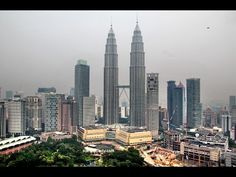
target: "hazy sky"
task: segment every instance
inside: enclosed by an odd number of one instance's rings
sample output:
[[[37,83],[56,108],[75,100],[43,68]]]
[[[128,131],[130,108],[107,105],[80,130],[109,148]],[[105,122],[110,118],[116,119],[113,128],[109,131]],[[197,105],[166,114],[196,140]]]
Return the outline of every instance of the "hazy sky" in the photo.
[[[159,73],[160,105],[166,106],[166,96],[167,80],[171,80],[182,81],[185,86],[186,78],[197,77],[201,79],[201,100],[204,105],[214,103],[228,104],[229,95],[236,95],[236,11],[0,11],[0,85],[3,93],[7,90],[19,90],[24,91],[25,95],[32,95],[36,92],[38,87],[47,87],[54,86],[59,93],[68,93],[71,87],[74,87],[74,66],[78,59],[86,59],[90,67],[90,93],[99,96],[103,96],[103,75],[105,44],[112,18],[113,27],[116,37],[117,43],[119,71],[119,83],[129,85],[129,72],[131,41],[136,22],[136,14],[137,14],[140,28],[143,36],[145,55],[146,72],[155,72]]]

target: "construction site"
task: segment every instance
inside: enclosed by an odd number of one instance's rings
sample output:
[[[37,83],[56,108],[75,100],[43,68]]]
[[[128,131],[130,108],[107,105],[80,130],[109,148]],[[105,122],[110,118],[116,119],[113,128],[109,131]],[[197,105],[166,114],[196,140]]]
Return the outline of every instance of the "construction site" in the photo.
[[[173,151],[159,147],[155,147],[151,149],[147,150],[142,149],[141,152],[141,153],[144,157],[146,162],[154,166],[159,167],[179,167],[190,166],[180,160],[182,159],[178,157],[180,156],[176,154],[175,155],[174,151]]]

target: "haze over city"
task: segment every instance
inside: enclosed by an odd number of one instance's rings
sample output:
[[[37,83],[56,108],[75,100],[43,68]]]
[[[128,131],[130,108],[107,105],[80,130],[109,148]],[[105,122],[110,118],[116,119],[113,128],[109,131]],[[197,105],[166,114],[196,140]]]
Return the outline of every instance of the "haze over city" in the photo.
[[[129,73],[131,42],[137,16],[142,33],[144,45],[146,73],[153,72],[159,73],[159,104],[166,107],[166,99],[167,81],[172,80],[181,81],[184,85],[187,78],[197,77],[201,79],[201,101],[205,107],[208,104],[228,104],[229,95],[236,95],[236,82],[233,81],[233,77],[236,73],[234,67],[236,64],[236,38],[235,34],[236,28],[236,11],[1,11],[0,14],[0,86],[4,90],[24,91],[24,95],[31,95],[37,92],[38,87],[55,87],[59,93],[68,93],[70,88],[74,87],[74,67],[78,59],[83,59],[87,60],[90,67],[90,93],[100,97],[103,96],[103,76],[104,58],[106,39],[111,23],[116,37],[117,43],[119,74],[119,84],[129,84]]]

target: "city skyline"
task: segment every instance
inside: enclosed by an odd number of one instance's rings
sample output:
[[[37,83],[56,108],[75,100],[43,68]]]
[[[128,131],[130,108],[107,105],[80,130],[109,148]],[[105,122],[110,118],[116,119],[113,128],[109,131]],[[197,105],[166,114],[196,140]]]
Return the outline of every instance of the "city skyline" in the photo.
[[[111,23],[116,34],[117,44],[117,52],[119,56],[119,84],[124,85],[129,83],[129,64],[130,46],[137,14],[144,38],[145,48],[145,60],[146,72],[155,72],[159,73],[160,90],[160,106],[166,106],[166,96],[167,80],[172,80],[181,81],[186,87],[185,80],[188,78],[196,77],[201,79],[201,102],[206,105],[212,102],[220,102],[227,105],[229,96],[236,94],[236,84],[231,81],[231,78],[234,74],[235,56],[236,38],[234,34],[236,27],[236,13],[231,11],[112,11],[48,11],[38,12],[30,11],[26,12],[22,11],[0,11],[0,36],[2,40],[0,42],[0,85],[3,93],[7,90],[24,91],[25,95],[32,95],[37,92],[37,87],[55,87],[58,93],[69,93],[70,88],[74,85],[73,77],[75,64],[78,59],[86,59],[91,68],[91,89],[90,93],[103,97],[103,85],[104,47],[107,35],[107,30]]]

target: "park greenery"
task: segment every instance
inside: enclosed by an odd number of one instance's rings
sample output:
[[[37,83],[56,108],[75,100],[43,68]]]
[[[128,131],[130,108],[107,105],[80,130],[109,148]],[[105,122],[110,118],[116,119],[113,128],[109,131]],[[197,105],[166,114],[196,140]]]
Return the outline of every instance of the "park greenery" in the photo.
[[[107,167],[137,167],[144,166],[144,159],[140,156],[138,151],[133,148],[129,148],[128,151],[116,151],[109,153],[105,153],[99,158],[92,156],[94,155],[84,151],[84,147],[81,143],[77,141],[77,137],[73,135],[73,137],[69,139],[57,140],[53,140],[50,136],[46,142],[42,142],[38,144],[36,143],[25,149],[15,153],[7,155],[0,155],[0,167],[75,167],[90,166],[93,161],[94,166]]]

